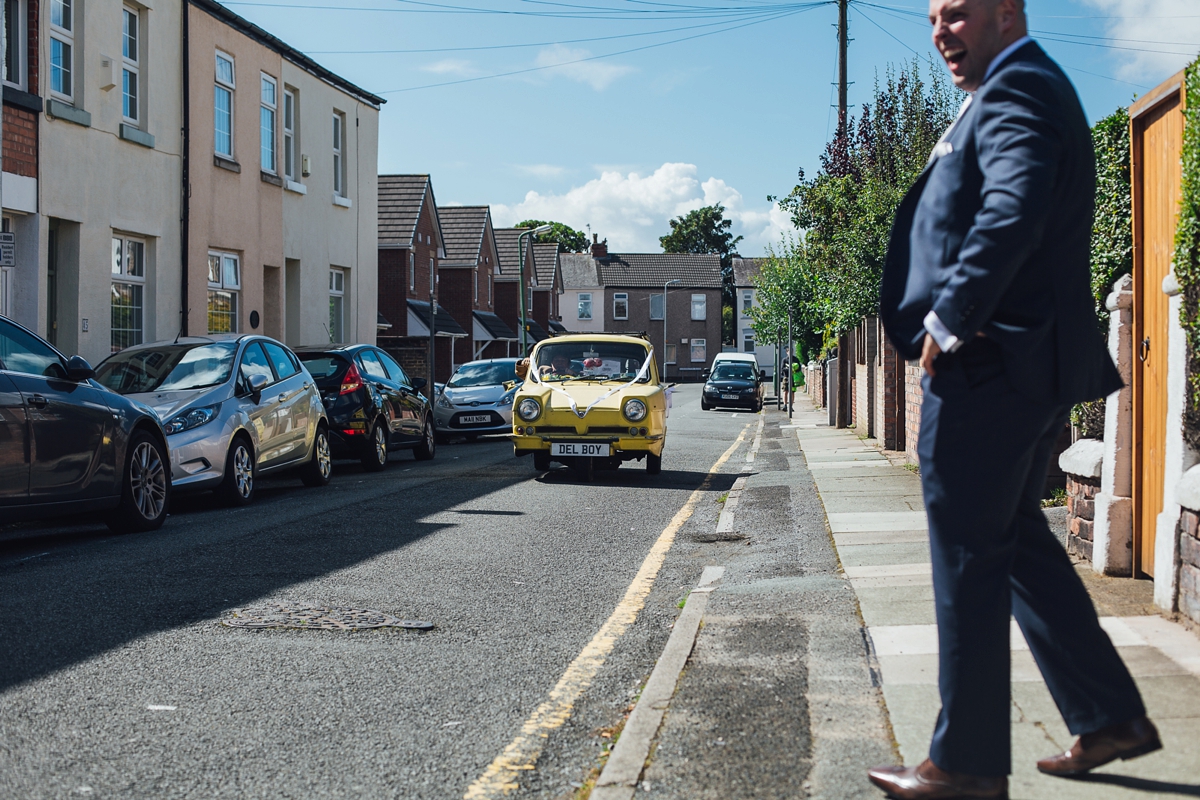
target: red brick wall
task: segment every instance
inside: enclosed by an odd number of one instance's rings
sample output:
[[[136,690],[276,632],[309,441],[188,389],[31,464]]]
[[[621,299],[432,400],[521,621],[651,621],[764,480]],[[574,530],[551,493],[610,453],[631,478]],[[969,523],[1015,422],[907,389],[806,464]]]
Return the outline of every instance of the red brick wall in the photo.
[[[876,382],[876,435],[883,447],[890,450],[901,449],[903,431],[898,431],[898,410],[897,403],[901,401],[899,387],[900,377],[903,373],[903,362],[883,333],[880,325],[880,339],[878,347]]]
[[[546,330],[550,329],[548,324],[551,308],[551,292],[534,290],[533,295],[533,308],[530,316],[534,320]]]
[[[38,122],[36,113],[25,109],[4,105],[3,110],[3,145],[2,154],[4,170],[21,176],[38,178]]]
[[[1100,491],[1100,483],[1098,479],[1084,478],[1079,476],[1067,475],[1066,482],[1069,529],[1067,547],[1069,553],[1091,561],[1093,554],[1094,499]]]
[[[28,30],[28,53],[27,90],[34,95],[39,94],[39,0],[28,0],[27,16]]]
[[[915,464],[919,463],[917,452],[917,440],[920,427],[921,409],[923,394],[921,383],[922,372],[918,363],[905,363],[904,367],[905,375],[905,449],[909,462]]]
[[[409,290],[408,298],[427,302],[429,299],[429,266],[430,258],[434,258],[436,271],[437,242],[435,232],[432,204],[427,202],[423,208],[417,226],[417,232],[413,246],[413,251],[416,257],[416,283],[415,290]]]
[[[1200,519],[1194,510],[1183,509],[1179,523],[1179,532],[1181,567],[1179,586],[1179,610],[1193,620],[1200,623]]]
[[[439,269],[439,280],[438,293],[439,305],[447,311],[463,329],[470,333],[472,329],[472,312],[474,308],[472,279],[474,271],[468,268],[458,268],[448,269]]]
[[[519,320],[519,284],[515,281],[504,281],[495,283],[496,301],[494,311],[508,326],[512,330],[519,335],[520,329]]]
[[[378,254],[378,310],[393,327],[380,333],[381,336],[407,336],[407,313],[408,249],[379,249]]]

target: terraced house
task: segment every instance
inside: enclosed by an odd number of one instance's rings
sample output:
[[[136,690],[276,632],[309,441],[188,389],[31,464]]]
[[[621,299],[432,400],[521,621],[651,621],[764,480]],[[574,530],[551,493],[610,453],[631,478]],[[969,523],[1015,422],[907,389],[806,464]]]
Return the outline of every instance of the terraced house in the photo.
[[[515,340],[515,333],[494,313],[495,299],[495,275],[498,257],[489,206],[454,206],[438,208],[446,246],[446,256],[439,264],[439,295],[441,304],[470,336],[455,341],[452,361],[454,366],[480,358],[489,344],[496,342],[508,345]]]

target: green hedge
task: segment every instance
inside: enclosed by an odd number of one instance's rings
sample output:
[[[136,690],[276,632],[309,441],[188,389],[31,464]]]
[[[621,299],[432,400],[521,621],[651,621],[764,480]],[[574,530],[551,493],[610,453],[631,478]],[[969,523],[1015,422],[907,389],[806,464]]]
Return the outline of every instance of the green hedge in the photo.
[[[1200,312],[1197,301],[1200,296],[1200,59],[1190,65],[1185,72],[1185,89],[1186,95],[1182,158],[1181,199],[1175,242],[1174,272],[1183,294],[1181,322],[1187,338],[1188,392],[1184,423],[1185,438],[1192,447],[1200,449],[1200,372],[1197,368],[1200,351]]]

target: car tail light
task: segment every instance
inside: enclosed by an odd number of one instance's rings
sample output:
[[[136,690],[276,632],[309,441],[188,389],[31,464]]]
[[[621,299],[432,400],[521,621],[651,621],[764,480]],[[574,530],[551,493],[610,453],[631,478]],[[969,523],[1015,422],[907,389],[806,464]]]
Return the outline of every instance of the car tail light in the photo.
[[[355,391],[362,387],[362,383],[360,375],[355,364],[351,363],[344,377],[340,388],[339,395],[344,395]]]

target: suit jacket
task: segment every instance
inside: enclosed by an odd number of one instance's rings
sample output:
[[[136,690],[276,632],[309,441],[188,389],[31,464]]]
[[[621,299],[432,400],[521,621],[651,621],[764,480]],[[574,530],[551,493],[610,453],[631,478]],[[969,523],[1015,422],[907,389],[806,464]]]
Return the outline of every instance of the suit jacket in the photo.
[[[1105,396],[1122,386],[1098,327],[1090,285],[1090,244],[1094,213],[1095,167],[1092,140],[1084,112],[1069,79],[1035,42],[1017,49],[986,79],[963,114],[935,149],[930,162],[898,207],[883,273],[880,316],[891,341],[905,359],[921,355],[925,315],[932,309],[949,330],[966,344],[981,331],[997,343],[1012,388],[1037,401],[1068,404]]]

